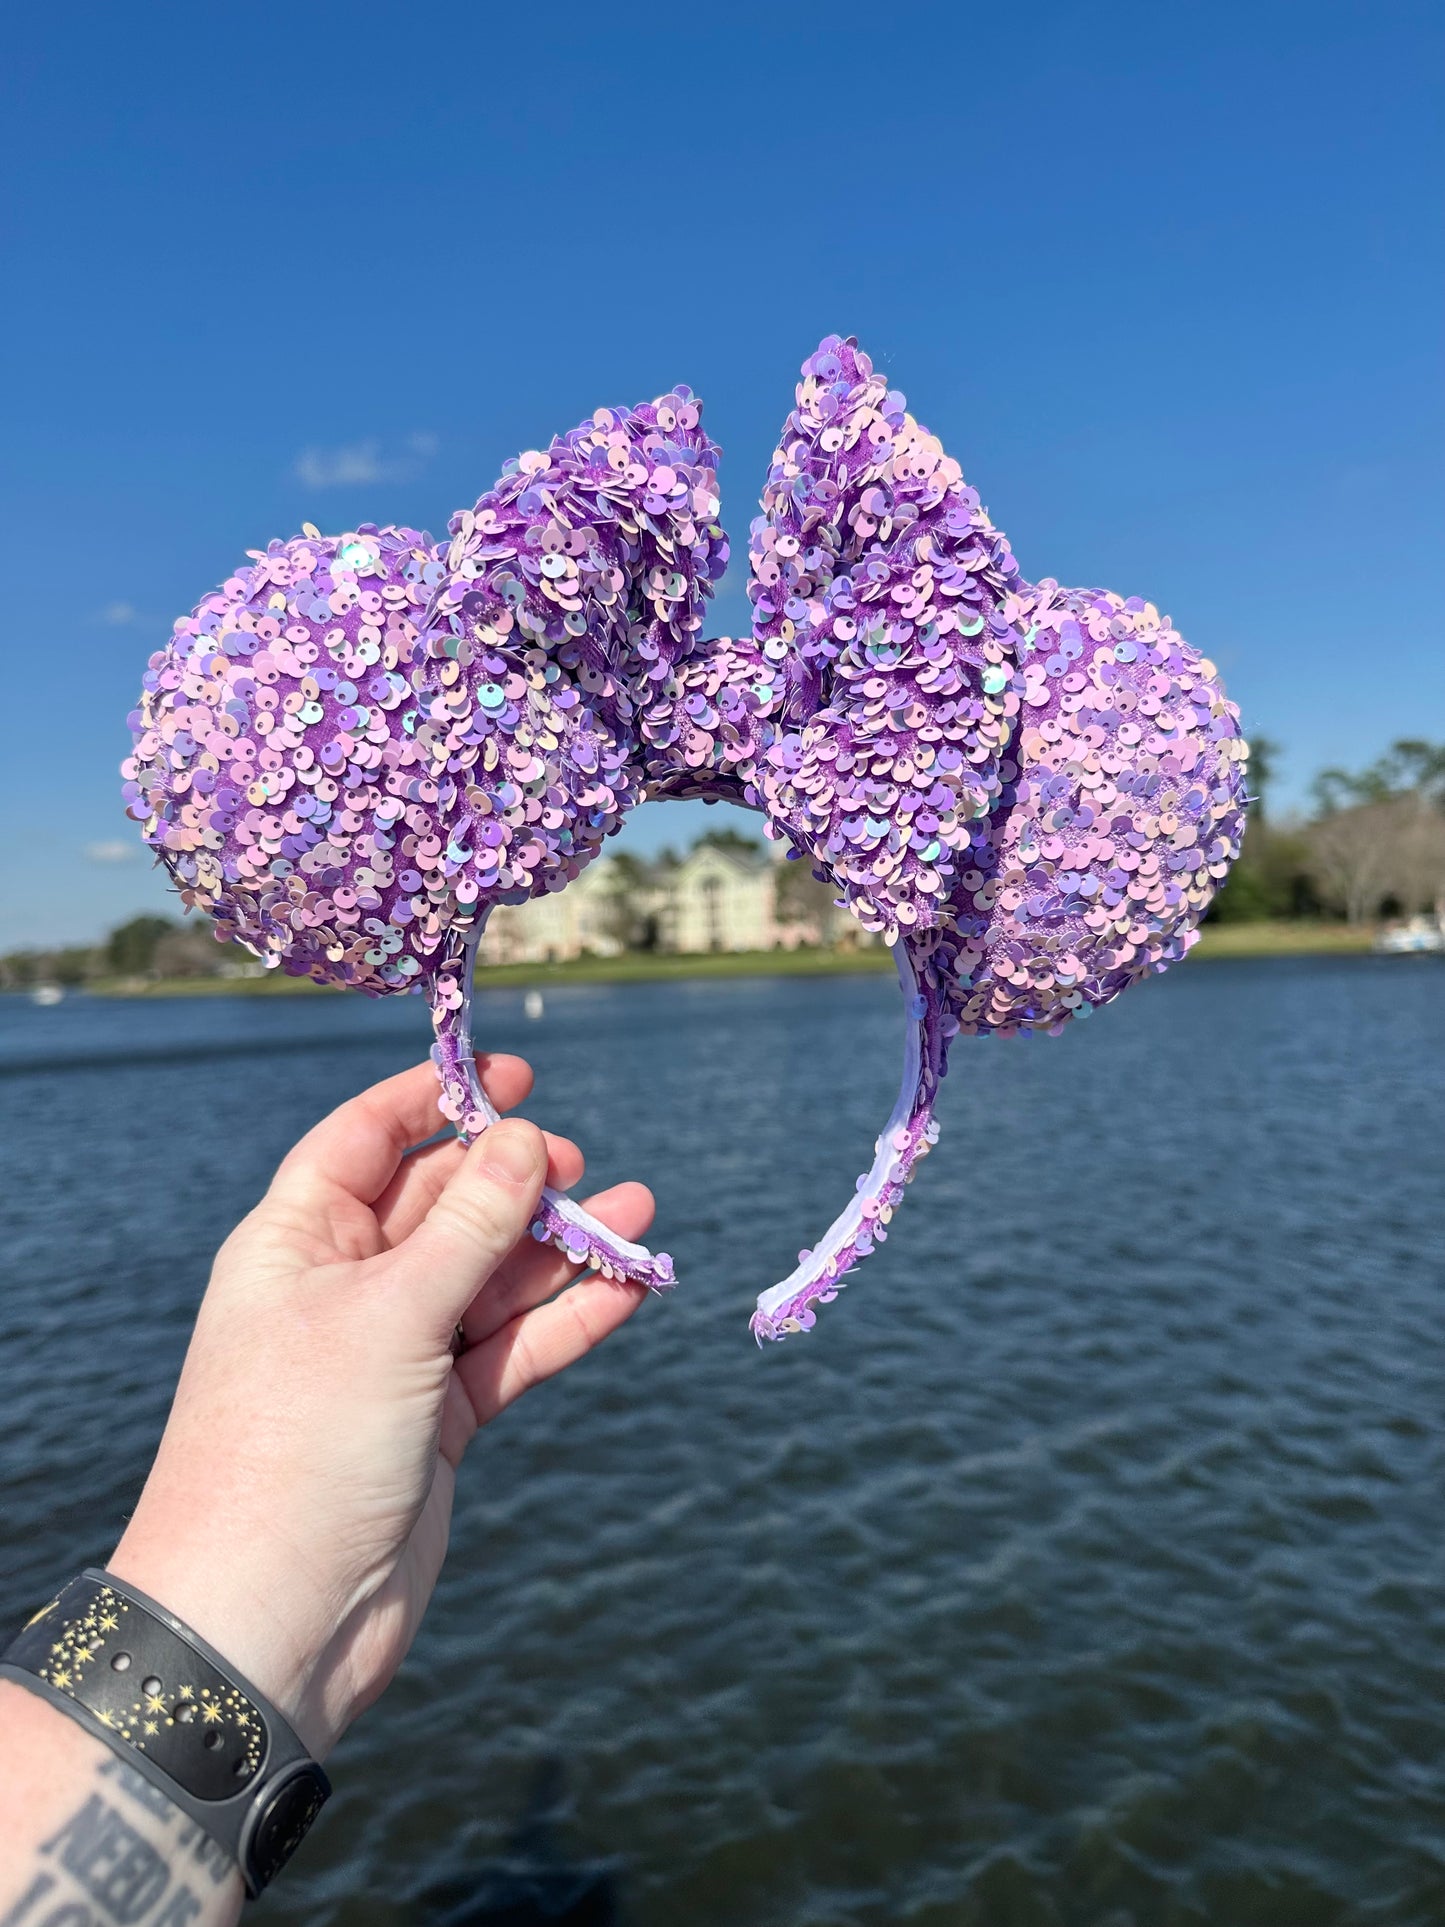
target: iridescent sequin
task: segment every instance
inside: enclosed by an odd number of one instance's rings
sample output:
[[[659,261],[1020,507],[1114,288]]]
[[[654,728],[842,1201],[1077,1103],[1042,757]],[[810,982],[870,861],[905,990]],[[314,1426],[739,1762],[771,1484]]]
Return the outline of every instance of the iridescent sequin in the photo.
[[[633,409],[602,410],[543,452],[524,452],[474,508],[454,516],[444,549],[414,530],[366,526],[333,540],[308,532],[259,552],[189,616],[152,660],[132,723],[136,752],[125,766],[127,803],[192,908],[287,972],[378,994],[421,988],[434,1005],[443,1112],[470,1136],[492,1115],[476,1082],[467,1032],[470,950],[490,908],[566,886],[642,795],[634,716],[702,628],[701,606],[726,564],[712,448],[688,390]],[[627,1244],[549,1192],[538,1227],[574,1254],[655,1285],[671,1280],[671,1262]]]
[[[914,1167],[936,1137],[931,1105],[955,1034],[1052,1032],[1184,955],[1242,840],[1246,746],[1215,670],[1144,600],[1028,582],[961,472],[852,342],[830,337],[808,361],[774,459],[750,542],[753,637],[700,643],[642,717],[652,794],[721,796],[763,811],[770,829],[839,890],[838,901],[894,947],[910,1013],[910,1053],[902,1093],[859,1198],[788,1280],[761,1296],[752,1326],[761,1339],[807,1328],[854,1264],[881,1241]]]
[[[884,1240],[907,1181],[937,1136],[932,1106],[954,1036],[1056,1031],[1184,954],[1242,839],[1246,747],[1215,670],[1149,602],[1028,581],[959,469],[852,341],[831,336],[807,362],[751,529],[751,636],[704,638],[701,611],[726,563],[713,448],[686,388],[632,410],[601,410],[546,451],[522,454],[436,548],[422,533],[376,527],[273,544],[200,605],[150,663],[126,773],[128,803],[190,904],[284,969],[379,994],[418,988],[432,999],[444,1112],[469,1136],[492,1116],[474,1076],[468,1019],[474,945],[490,908],[565,887],[642,796],[724,798],[755,809],[864,926],[894,946],[909,1017],[901,1095],[853,1203],[786,1281],[761,1295],[752,1328],[761,1339],[806,1329],[855,1263]],[[549,1192],[533,1230],[578,1258],[655,1285],[671,1281],[670,1261],[625,1243]]]

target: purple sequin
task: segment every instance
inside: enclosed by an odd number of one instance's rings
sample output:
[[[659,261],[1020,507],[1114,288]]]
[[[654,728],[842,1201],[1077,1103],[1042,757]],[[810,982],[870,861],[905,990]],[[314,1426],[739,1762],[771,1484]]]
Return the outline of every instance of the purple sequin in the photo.
[[[907,1180],[938,1134],[931,1110],[954,1036],[1058,1029],[1183,955],[1242,838],[1246,748],[1215,671],[1148,602],[1027,580],[961,472],[852,342],[830,336],[806,364],[750,536],[751,637],[705,639],[702,609],[726,563],[713,448],[685,388],[633,410],[601,410],[546,451],[523,454],[473,509],[453,517],[445,549],[415,531],[377,528],[271,544],[187,617],[149,665],[126,770],[128,804],[192,907],[284,969],[379,994],[419,988],[432,1000],[444,1113],[471,1136],[494,1115],[475,1079],[468,1020],[474,946],[490,908],[565,887],[643,796],[723,798],[756,810],[895,954],[910,1019],[903,1088],[854,1201],[790,1277],[760,1297],[752,1328],[761,1339],[807,1329],[857,1261],[883,1241]],[[533,1230],[579,1259],[658,1287],[671,1281],[671,1261],[626,1243],[549,1191]]]

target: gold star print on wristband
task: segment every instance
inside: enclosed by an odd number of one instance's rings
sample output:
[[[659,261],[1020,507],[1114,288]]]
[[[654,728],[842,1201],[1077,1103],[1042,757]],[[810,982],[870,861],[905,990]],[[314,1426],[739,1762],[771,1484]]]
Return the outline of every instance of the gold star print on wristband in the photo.
[[[207,1748],[222,1744],[228,1729],[233,1729],[241,1743],[241,1757],[235,1768],[237,1782],[245,1782],[260,1768],[265,1729],[256,1709],[240,1690],[227,1686],[221,1690],[184,1680],[168,1691],[157,1678],[145,1677],[136,1679],[137,1697],[127,1706],[90,1708],[99,1722],[141,1751],[165,1729],[195,1724],[204,1729]],[[133,1656],[126,1650],[125,1626],[133,1609],[129,1600],[109,1587],[102,1587],[84,1613],[58,1627],[60,1636],[50,1647],[50,1659],[37,1669],[40,1679],[72,1698],[81,1699],[87,1671],[111,1647],[110,1664],[117,1676],[130,1670]],[[30,1621],[34,1624],[56,1608],[56,1598]]]

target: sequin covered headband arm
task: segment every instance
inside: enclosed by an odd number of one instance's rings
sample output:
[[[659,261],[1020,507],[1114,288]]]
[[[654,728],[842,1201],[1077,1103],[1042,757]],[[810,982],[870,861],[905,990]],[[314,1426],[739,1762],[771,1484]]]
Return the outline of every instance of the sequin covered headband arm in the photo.
[[[641,797],[707,796],[748,806],[837,889],[840,903],[895,950],[911,1025],[903,1089],[859,1196],[788,1280],[761,1296],[753,1327],[761,1338],[801,1329],[885,1231],[903,1184],[935,1134],[931,1109],[953,1036],[1054,1030],[1183,955],[1241,836],[1245,748],[1214,669],[1143,600],[1028,582],[960,471],[853,342],[830,337],[806,363],[750,539],[751,636],[704,640],[702,609],[726,563],[712,447],[687,389],[633,409],[602,410],[543,452],[524,453],[437,546],[419,532],[366,525],[348,536],[274,542],[201,603],[150,662],[126,768],[128,804],[187,900],[274,965],[376,995],[417,988],[431,997],[445,1111],[469,1137],[491,1120],[472,1061],[468,1017],[475,946],[491,909],[566,887]],[[549,1191],[533,1231],[607,1270],[659,1287],[672,1279],[670,1261],[625,1242]]]
[[[856,1199],[786,1280],[760,1296],[752,1327],[761,1339],[808,1327],[854,1263],[879,1241],[917,1161],[937,1135],[931,1112],[954,1037],[1054,1032],[1184,955],[1242,840],[1246,746],[1215,669],[1144,599],[1027,580],[961,471],[852,341],[830,337],[808,361],[778,445],[749,543],[753,635],[705,642],[683,661],[642,724],[656,791],[725,796],[765,814],[769,828],[837,888],[839,903],[894,948],[910,1025],[902,1091]]]
[[[127,804],[190,906],[214,917],[218,936],[242,940],[273,967],[376,995],[419,989],[432,1001],[445,1112],[469,1138],[492,1116],[475,1076],[467,1025],[471,958],[490,909],[561,888],[580,871],[643,793],[635,716],[701,628],[700,607],[727,562],[716,493],[716,451],[700,431],[698,403],[683,389],[634,409],[600,410],[570,433],[508,465],[497,486],[453,519],[446,546],[415,530],[367,525],[338,539],[311,530],[259,552],[191,613],[152,659],[132,722],[136,750],[125,766]],[[609,1271],[658,1287],[672,1282],[671,1261],[625,1241],[549,1189],[533,1231]]]

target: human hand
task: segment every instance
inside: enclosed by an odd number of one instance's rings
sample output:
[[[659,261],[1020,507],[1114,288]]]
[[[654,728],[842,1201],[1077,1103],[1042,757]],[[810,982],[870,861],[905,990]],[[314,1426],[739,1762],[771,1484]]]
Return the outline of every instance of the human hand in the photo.
[[[268,1192],[219,1251],[154,1468],[109,1569],[151,1595],[201,1635],[281,1709],[318,1758],[391,1680],[415,1633],[445,1557],[456,1469],[473,1434],[525,1390],[577,1360],[631,1315],[646,1292],[630,1282],[578,1277],[579,1266],[527,1235],[543,1182],[569,1187],[584,1168],[578,1147],[517,1119],[495,1124],[468,1148],[453,1139],[405,1152],[437,1126],[435,1074],[428,1063],[374,1086],[321,1121],[283,1161]],[[589,1201],[589,1210],[628,1239],[646,1231],[654,1206],[644,1186],[624,1183]],[[479,1058],[484,1087],[499,1110],[522,1101],[533,1078],[520,1058]],[[460,1322],[466,1348],[453,1360],[453,1335]]]

